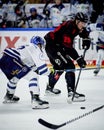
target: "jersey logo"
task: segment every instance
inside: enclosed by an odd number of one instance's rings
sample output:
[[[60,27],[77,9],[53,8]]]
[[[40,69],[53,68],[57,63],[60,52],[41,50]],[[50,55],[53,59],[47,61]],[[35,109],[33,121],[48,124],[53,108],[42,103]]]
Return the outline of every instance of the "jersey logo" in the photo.
[[[61,64],[61,63],[60,59],[55,59],[55,63],[60,66]]]
[[[40,61],[41,60],[45,60],[44,56],[45,55],[41,53],[39,56]]]
[[[19,72],[19,70],[17,68],[16,70],[12,70],[11,74],[13,75],[17,75]]]

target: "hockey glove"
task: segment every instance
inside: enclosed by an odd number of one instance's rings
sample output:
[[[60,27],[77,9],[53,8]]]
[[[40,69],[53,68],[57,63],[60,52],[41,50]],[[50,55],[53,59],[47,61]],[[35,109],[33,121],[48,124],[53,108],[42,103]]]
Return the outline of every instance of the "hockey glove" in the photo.
[[[86,66],[86,62],[82,56],[81,56],[76,59],[76,60],[78,64],[81,68],[85,68]]]
[[[86,38],[82,40],[82,48],[88,50],[90,47],[91,40],[88,38]]]
[[[55,72],[55,71],[52,65],[48,65],[48,68],[51,74],[54,74]]]
[[[50,71],[53,75],[55,71],[53,67],[51,69],[50,67]]]

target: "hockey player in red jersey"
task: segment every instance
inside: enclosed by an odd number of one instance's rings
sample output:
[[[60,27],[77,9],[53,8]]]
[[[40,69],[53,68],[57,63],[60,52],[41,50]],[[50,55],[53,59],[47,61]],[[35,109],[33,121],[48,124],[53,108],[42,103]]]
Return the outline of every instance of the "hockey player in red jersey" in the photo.
[[[73,20],[67,21],[62,24],[56,28],[52,31],[46,34],[44,38],[45,38],[46,42],[46,49],[45,47],[48,56],[55,70],[60,70],[75,69],[75,64],[74,66],[73,60],[76,60],[78,64],[81,68],[84,68],[86,66],[86,62],[82,56],[79,56],[78,52],[77,51],[73,46],[73,42],[75,37],[78,35],[83,39],[87,39],[85,40],[83,40],[82,45],[83,49],[89,49],[90,45],[89,33],[87,31],[85,27],[88,20],[88,19],[87,15],[82,13],[83,12],[78,12]],[[58,94],[62,92],[58,89],[54,89],[54,87],[57,82],[59,78],[63,72],[59,71],[60,72],[55,72],[54,74],[50,74],[49,79],[49,83],[47,86],[46,93]],[[65,78],[67,85],[68,97],[69,101],[72,97],[74,91],[75,85],[75,72],[70,70],[70,72],[66,72],[65,74]],[[85,101],[85,96],[84,94],[80,94],[76,92],[75,95],[75,97],[73,101]]]

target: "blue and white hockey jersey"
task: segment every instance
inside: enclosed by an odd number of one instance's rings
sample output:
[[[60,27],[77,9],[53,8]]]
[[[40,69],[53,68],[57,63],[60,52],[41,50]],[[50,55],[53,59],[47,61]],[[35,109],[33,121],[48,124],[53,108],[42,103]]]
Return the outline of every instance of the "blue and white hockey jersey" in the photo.
[[[96,42],[97,46],[97,50],[100,49],[104,49],[104,24],[102,23],[93,23],[95,24],[90,24],[87,26],[87,30],[90,32],[95,31],[97,33],[96,38],[97,38]],[[94,36],[94,38],[95,38],[95,37]]]
[[[4,54],[6,54],[10,56],[11,57],[15,58],[18,62],[18,63],[22,61],[23,63],[24,64],[30,68],[32,69],[33,66],[35,72],[35,70],[38,70],[38,72],[41,76],[43,74],[48,75],[50,73],[47,67],[46,60],[46,59],[49,60],[43,47],[42,48],[41,50],[38,46],[30,44],[31,45],[20,46],[22,47],[16,48],[7,48],[4,50]]]

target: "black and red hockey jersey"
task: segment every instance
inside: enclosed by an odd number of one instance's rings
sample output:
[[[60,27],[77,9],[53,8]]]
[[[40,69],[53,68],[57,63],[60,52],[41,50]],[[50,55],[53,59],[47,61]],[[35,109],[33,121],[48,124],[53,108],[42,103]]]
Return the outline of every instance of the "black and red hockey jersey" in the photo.
[[[87,31],[85,28],[81,31],[83,32],[80,32],[80,31],[77,27],[75,23],[75,21],[68,21],[66,22],[65,22],[59,26],[53,31],[52,31],[47,34],[46,34],[44,38],[46,39],[44,40],[49,40],[50,42],[53,41],[53,44],[58,44],[56,45],[62,46],[66,48],[66,47],[68,48],[72,48],[73,44],[73,42],[74,38],[78,35],[83,38],[88,38],[89,33]]]

